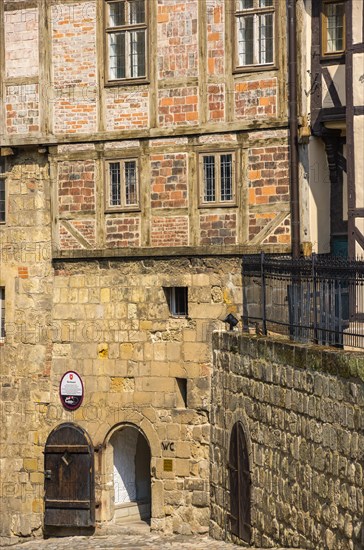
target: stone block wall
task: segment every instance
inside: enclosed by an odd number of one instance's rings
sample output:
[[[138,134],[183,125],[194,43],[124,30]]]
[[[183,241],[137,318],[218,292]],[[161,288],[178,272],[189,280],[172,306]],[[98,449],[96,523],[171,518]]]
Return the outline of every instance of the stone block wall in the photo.
[[[1,285],[6,285],[6,339],[0,347],[2,374],[0,410],[2,423],[0,453],[2,523],[0,529],[0,544],[35,536],[42,536],[44,512],[44,451],[47,438],[52,430],[64,422],[72,422],[86,430],[95,449],[96,521],[112,520],[114,515],[113,493],[113,463],[110,437],[119,427],[133,425],[144,433],[151,449],[152,528],[177,533],[205,533],[209,527],[209,417],[211,366],[211,337],[213,330],[224,326],[222,321],[228,312],[239,313],[241,305],[240,258],[194,258],[136,259],[108,261],[51,262],[51,255],[40,258],[34,255],[41,238],[50,240],[50,217],[39,210],[36,214],[41,228],[5,227],[3,234],[11,235],[11,243],[5,240],[5,250],[9,254],[16,241],[29,237],[34,248],[27,248],[15,259],[8,258],[5,271],[1,270]],[[77,371],[83,380],[85,391],[84,401],[79,409],[73,412],[64,410],[59,400],[59,384],[63,374],[71,369]],[[171,315],[165,289],[172,286],[188,287],[188,316],[178,317]],[[40,183],[29,175],[29,186],[23,178],[12,177],[12,200],[33,199]],[[172,471],[165,471],[165,459],[172,460]],[[27,164],[27,174],[33,168]]]
[[[217,538],[235,539],[230,533],[230,490],[228,461],[231,429],[236,422],[242,423],[247,441],[251,482],[251,511],[252,545],[260,547],[286,546],[317,550],[360,550],[364,543],[363,511],[364,419],[364,354],[290,343],[282,341],[233,333],[215,333],[213,337],[214,368],[212,377],[211,442],[210,466],[211,478],[211,533]]]
[[[64,421],[72,420],[86,429],[95,447],[101,446],[96,464],[96,496],[102,507],[97,509],[97,521],[110,520],[113,516],[112,491],[112,462],[109,456],[109,431],[128,422],[143,430],[151,447],[152,495],[152,527],[169,532],[192,533],[207,532],[209,522],[209,417],[211,362],[211,336],[214,329],[221,326],[226,311],[237,312],[241,306],[241,291],[238,259],[170,259],[148,260],[95,261],[71,263],[55,261],[53,324],[55,329],[51,384],[54,390],[47,408],[57,415],[52,425],[41,431],[40,438],[44,445],[49,430]],[[82,377],[85,388],[85,398],[81,407],[73,413],[64,411],[58,402],[57,386],[63,373],[75,369]],[[176,317],[171,314],[165,289],[172,286],[188,288],[188,316]],[[164,471],[164,458],[172,459],[172,472]],[[181,395],[178,382],[185,379],[187,397]]]
[[[0,342],[1,385],[0,390],[0,504],[1,511],[0,532],[0,544],[30,534],[41,536],[43,498],[43,448],[39,442],[40,415],[45,403],[49,403],[51,393],[50,376],[52,360],[52,325],[51,312],[53,296],[53,270],[51,266],[51,231],[49,167],[45,156],[33,151],[18,149],[16,155],[7,157],[5,165],[7,202],[6,207],[6,223],[0,225],[0,285],[5,291],[5,336]]]

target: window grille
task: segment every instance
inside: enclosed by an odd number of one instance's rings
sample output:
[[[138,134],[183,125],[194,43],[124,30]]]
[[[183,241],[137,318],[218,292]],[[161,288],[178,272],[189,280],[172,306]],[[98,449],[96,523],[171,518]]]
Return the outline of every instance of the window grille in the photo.
[[[127,160],[109,161],[108,164],[107,176],[108,186],[108,193],[107,208],[124,209],[139,207],[138,177],[137,160],[135,159],[125,159]]]
[[[201,154],[202,162],[200,162],[200,177],[202,181],[201,200],[202,204],[211,205],[233,203],[235,199],[235,155],[231,152],[223,152],[225,153]]]

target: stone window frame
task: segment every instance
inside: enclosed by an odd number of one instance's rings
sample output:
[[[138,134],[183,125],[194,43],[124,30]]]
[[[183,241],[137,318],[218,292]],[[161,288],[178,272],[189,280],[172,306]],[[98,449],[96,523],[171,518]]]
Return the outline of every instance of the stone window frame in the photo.
[[[188,287],[184,286],[169,286],[167,287],[163,287],[167,302],[169,311],[171,317],[180,318],[188,318]]]
[[[0,343],[3,343],[5,339],[6,334],[5,331],[5,288],[4,286],[0,286]]]
[[[137,212],[141,210],[140,203],[140,165],[139,158],[135,156],[127,156],[105,159],[104,163],[105,185],[105,212]],[[125,189],[125,163],[134,161],[136,165],[136,201],[131,204],[126,204]],[[110,204],[111,185],[112,183],[110,177],[110,164],[120,163],[123,168],[120,172],[122,176],[120,179],[120,188],[121,192],[120,197],[120,204],[114,205]]]
[[[6,166],[6,161],[4,157],[0,157],[0,226],[6,224],[7,204],[7,196],[6,173],[7,169]]]
[[[198,152],[198,165],[199,197],[199,208],[233,207],[237,207],[237,165],[238,153],[237,149],[232,148],[214,149],[205,149]],[[220,160],[218,165],[220,168],[221,156],[224,155],[228,155],[228,154],[232,155],[232,198],[229,200],[221,200],[221,183],[220,170],[218,170],[216,185],[215,189],[216,191],[216,196],[215,200],[206,201],[204,197],[205,185],[203,161],[204,157],[213,156],[215,159],[215,166],[216,164],[216,159]]]
[[[321,19],[321,55],[326,58],[329,57],[341,56],[345,53],[346,47],[346,17],[345,10],[346,4],[345,0],[322,0]],[[334,6],[343,5],[343,13],[342,26],[343,30],[342,41],[342,49],[336,49],[332,51],[327,51],[328,45],[328,8]]]
[[[145,12],[145,20],[143,23],[129,24],[114,26],[109,26],[109,4],[121,4],[128,5],[135,0],[103,0],[103,24],[104,46],[104,57],[105,83],[110,86],[117,85],[141,84],[149,83],[149,62],[151,46],[150,45],[150,40],[149,23],[151,14],[150,5],[150,0],[144,0]],[[144,31],[145,35],[145,50],[144,54],[145,68],[145,74],[141,76],[132,77],[129,75],[124,78],[111,78],[110,74],[109,35],[113,33],[124,33],[129,35],[133,30],[138,31]]]
[[[252,0],[253,4],[252,8],[239,9],[239,4],[240,0],[227,0],[228,3],[234,2],[234,6],[232,10],[230,9],[232,17],[231,21],[233,41],[233,72],[238,73],[258,71],[269,71],[277,68],[276,62],[278,47],[277,43],[278,39],[277,22],[279,15],[280,8],[278,0],[272,0],[272,6],[260,7],[260,0]],[[272,46],[273,48],[272,61],[267,63],[262,63],[257,60],[253,60],[253,63],[247,64],[239,64],[239,58],[238,35],[237,29],[238,19],[249,16],[249,15],[254,16],[254,33],[259,32],[258,16],[272,14],[273,16],[273,31]],[[253,36],[253,43],[255,44],[259,43],[255,33]],[[256,51],[254,48],[254,53],[256,56]]]

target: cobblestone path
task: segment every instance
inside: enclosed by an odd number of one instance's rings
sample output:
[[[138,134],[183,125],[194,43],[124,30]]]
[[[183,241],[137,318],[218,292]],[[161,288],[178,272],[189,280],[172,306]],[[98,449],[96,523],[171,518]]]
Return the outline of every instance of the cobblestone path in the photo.
[[[116,534],[100,534],[92,536],[84,536],[40,539],[36,539],[11,546],[4,547],[0,546],[1,549],[5,548],[13,550],[91,550],[117,549],[124,550],[221,550],[237,550],[242,547],[229,543],[214,540],[206,536],[196,536],[176,535],[166,536],[154,533],[150,533],[149,530],[131,533],[124,529]]]
[[[50,538],[45,540],[35,540],[11,546],[11,550],[71,550],[75,549],[80,550],[126,549],[133,550],[145,549],[152,550],[221,550],[229,550],[240,548],[232,544],[216,541],[205,536],[200,537],[179,535],[171,536],[164,536],[153,534],[146,534],[144,535],[112,535],[85,537]]]

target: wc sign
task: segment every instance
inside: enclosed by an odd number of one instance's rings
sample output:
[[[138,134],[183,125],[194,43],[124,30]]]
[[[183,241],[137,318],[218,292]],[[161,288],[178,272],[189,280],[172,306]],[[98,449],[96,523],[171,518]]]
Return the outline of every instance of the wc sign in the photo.
[[[76,372],[72,371],[67,371],[63,376],[61,380],[59,389],[60,397],[63,407],[68,410],[75,410],[80,407],[82,403],[84,394],[84,390],[83,383],[80,377]]]

